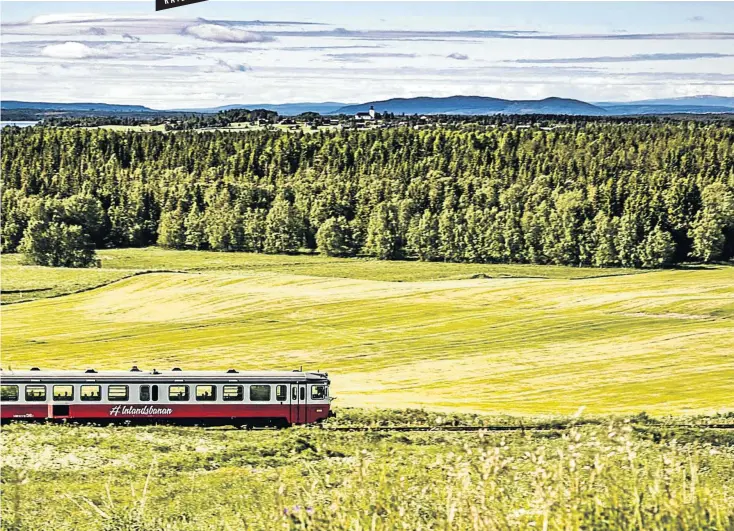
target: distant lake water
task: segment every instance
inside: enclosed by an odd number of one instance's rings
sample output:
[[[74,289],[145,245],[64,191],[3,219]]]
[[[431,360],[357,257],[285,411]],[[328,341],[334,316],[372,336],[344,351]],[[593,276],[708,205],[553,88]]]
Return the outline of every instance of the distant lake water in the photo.
[[[36,121],[4,121],[0,122],[0,128],[7,127],[5,126],[10,126],[27,127],[35,125],[40,122]]]

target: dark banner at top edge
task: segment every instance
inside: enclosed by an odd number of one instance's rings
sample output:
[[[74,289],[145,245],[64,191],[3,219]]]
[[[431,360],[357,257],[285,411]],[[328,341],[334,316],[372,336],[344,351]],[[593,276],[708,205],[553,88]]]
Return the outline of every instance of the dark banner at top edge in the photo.
[[[207,0],[156,0],[155,6],[157,11],[193,4],[205,1]]]

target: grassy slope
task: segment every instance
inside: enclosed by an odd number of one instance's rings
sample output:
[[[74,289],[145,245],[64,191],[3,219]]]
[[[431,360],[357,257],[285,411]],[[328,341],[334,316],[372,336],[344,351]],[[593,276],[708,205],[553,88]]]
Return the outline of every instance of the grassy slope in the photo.
[[[626,269],[607,269],[520,265],[456,264],[413,262],[392,262],[375,260],[326,258],[318,255],[296,255],[290,256],[247,253],[226,253],[164,250],[159,248],[103,250],[98,253],[103,269],[35,268],[21,265],[21,255],[2,255],[2,303],[31,300],[79,291],[102,285],[139,272],[152,271],[212,271],[270,272],[397,282],[467,278],[478,276],[494,277],[584,278],[596,276],[633,274],[637,271]]]
[[[279,257],[143,250],[103,252],[103,266],[124,268],[209,269],[205,272],[151,274],[124,279],[109,286],[79,294],[9,306],[3,310],[3,366],[126,368],[135,363],[146,367],[223,368],[317,368],[331,372],[339,405],[417,406],[512,413],[571,413],[581,406],[594,413],[647,411],[661,413],[709,412],[734,403],[734,362],[734,268],[728,267],[570,280],[586,270],[524,266],[490,266],[325,260],[318,257]],[[466,278],[481,273],[494,277],[511,272],[525,276],[552,276],[556,278]],[[430,282],[425,278],[465,278]]]
[[[297,428],[289,430],[248,432],[169,427],[108,427],[33,425],[16,424],[2,429],[3,474],[2,529],[147,530],[281,530],[430,529],[460,530],[561,529],[730,530],[734,524],[734,492],[728,482],[734,462],[734,434],[718,430],[683,429],[618,423],[578,427],[564,434],[539,432],[471,433],[349,433]]]
[[[135,274],[135,270],[111,270],[95,269],[81,270],[66,268],[50,268],[34,266],[24,266],[17,264],[17,256],[8,257],[4,256],[2,260],[1,281],[2,292],[1,296],[3,304],[20,302],[58,296],[98,287]]]

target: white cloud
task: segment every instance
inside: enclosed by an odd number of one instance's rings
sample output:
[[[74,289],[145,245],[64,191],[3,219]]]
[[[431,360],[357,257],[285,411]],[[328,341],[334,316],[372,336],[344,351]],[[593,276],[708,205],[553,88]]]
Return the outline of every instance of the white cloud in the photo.
[[[99,20],[105,18],[109,18],[98,14],[90,13],[77,13],[75,14],[45,14],[34,17],[30,22],[32,24],[48,24],[85,21],[92,20]]]
[[[447,57],[452,59],[459,60],[467,60],[468,56],[464,54],[458,53],[452,53],[447,56]]]
[[[233,43],[241,43],[264,42],[270,41],[273,39],[261,34],[234,27],[207,23],[186,27],[183,31],[184,34],[190,35],[203,40],[218,42]]]
[[[44,47],[41,53],[44,56],[59,59],[81,59],[103,57],[103,53],[82,43],[69,41],[62,44],[54,44]]]
[[[246,72],[252,69],[246,65],[239,63],[230,63],[224,60],[216,60],[216,65],[209,69],[209,71],[214,72]]]

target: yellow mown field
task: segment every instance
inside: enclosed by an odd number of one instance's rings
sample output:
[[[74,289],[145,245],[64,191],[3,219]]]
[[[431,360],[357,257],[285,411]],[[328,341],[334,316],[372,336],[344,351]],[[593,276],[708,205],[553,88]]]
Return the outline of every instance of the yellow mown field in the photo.
[[[630,413],[642,411],[659,414],[708,413],[734,408],[734,268],[721,266],[702,269],[659,271],[633,275],[590,278],[474,278],[396,282],[298,274],[261,268],[150,273],[126,278],[80,293],[4,306],[2,313],[2,367],[82,368],[113,369],[139,365],[147,369],[162,368],[318,369],[329,371],[339,406],[419,407],[518,414],[569,414],[584,405],[588,413]],[[3,273],[5,287],[27,269],[12,264]]]

